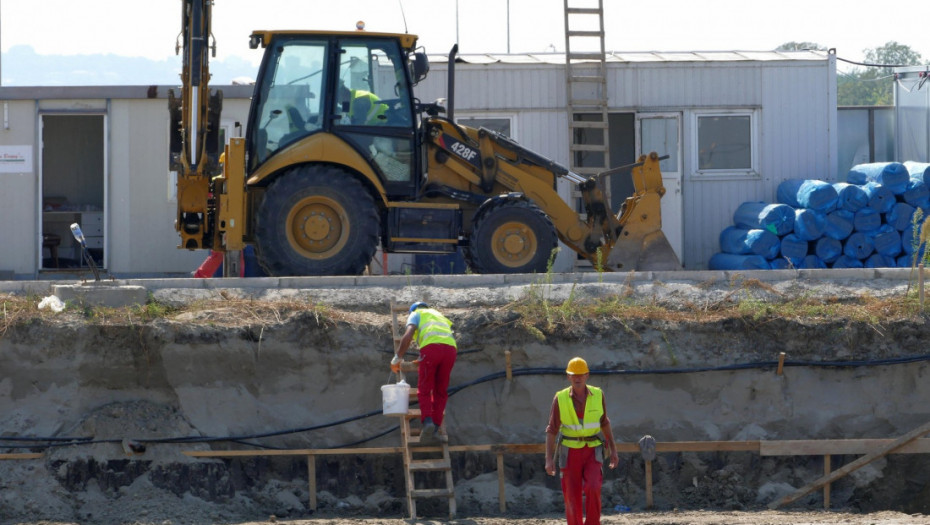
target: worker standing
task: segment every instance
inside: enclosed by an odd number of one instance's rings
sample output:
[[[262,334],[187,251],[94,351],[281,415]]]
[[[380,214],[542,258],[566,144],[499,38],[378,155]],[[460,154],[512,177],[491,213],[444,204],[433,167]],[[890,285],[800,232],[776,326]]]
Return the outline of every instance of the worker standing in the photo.
[[[556,475],[556,460],[562,473],[561,482],[568,525],[600,525],[602,472],[605,445],[609,453],[609,468],[615,469],[619,460],[606,409],[606,400],[602,389],[586,385],[589,371],[586,361],[579,356],[569,360],[566,371],[571,386],[557,392],[552,402],[546,434],[546,459],[545,468],[548,475]],[[554,457],[558,449],[558,458]]]
[[[456,359],[457,348],[453,334],[451,321],[438,311],[430,307],[424,302],[416,302],[411,305],[404,335],[391,362],[392,371],[398,372],[401,361],[412,341],[416,341],[419,350],[417,391],[423,427],[420,438],[422,443],[436,442],[435,433],[442,424],[448,396],[448,388],[451,372]]]

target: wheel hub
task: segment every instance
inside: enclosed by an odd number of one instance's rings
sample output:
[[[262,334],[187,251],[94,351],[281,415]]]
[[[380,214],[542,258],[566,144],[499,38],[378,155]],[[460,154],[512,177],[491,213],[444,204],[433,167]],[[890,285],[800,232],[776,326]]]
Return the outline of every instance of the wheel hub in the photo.
[[[334,200],[327,197],[317,195],[305,198],[294,205],[287,217],[288,239],[293,248],[308,258],[323,259],[330,257],[339,252],[346,243],[348,232],[348,220],[345,210],[341,204]]]
[[[521,222],[508,222],[503,224],[495,231],[492,241],[492,248],[495,258],[502,264],[512,267],[517,267],[527,264],[535,255],[537,243],[535,234],[530,227]]]

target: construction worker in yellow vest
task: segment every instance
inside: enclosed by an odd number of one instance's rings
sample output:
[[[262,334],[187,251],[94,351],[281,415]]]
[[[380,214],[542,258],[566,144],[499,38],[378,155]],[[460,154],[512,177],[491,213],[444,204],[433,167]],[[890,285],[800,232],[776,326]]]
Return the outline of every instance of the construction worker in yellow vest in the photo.
[[[437,428],[442,426],[448,395],[448,387],[452,369],[456,359],[457,347],[453,334],[451,321],[438,311],[430,307],[424,302],[417,301],[411,305],[405,331],[391,364],[391,369],[396,372],[400,369],[400,363],[411,343],[415,340],[419,349],[417,391],[421,415],[422,428],[420,438],[421,443],[435,442]]]
[[[556,393],[551,406],[549,421],[546,431],[546,472],[550,475],[556,475],[556,461],[562,474],[561,483],[568,525],[600,525],[602,472],[605,448],[609,453],[609,468],[615,469],[619,460],[609,420],[606,413],[606,400],[602,389],[586,384],[589,374],[588,364],[580,356],[569,360],[566,370],[570,386]]]
[[[388,109],[387,105],[380,102],[380,98],[375,94],[365,90],[357,89],[348,89],[344,84],[340,83],[338,94],[338,99],[343,104],[341,109],[347,122],[342,124],[361,125],[385,125],[387,121],[386,113]]]

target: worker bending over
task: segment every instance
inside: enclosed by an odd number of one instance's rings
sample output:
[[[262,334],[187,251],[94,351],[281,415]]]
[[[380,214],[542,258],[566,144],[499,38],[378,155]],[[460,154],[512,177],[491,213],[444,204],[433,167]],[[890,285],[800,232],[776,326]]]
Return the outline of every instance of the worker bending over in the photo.
[[[568,525],[600,525],[602,468],[605,445],[609,451],[609,468],[615,469],[619,460],[606,409],[606,400],[601,388],[585,385],[590,374],[586,361],[578,356],[569,361],[566,371],[571,386],[556,393],[552,403],[546,434],[546,458],[545,469],[548,475],[556,475],[556,460],[562,474],[561,483]],[[558,458],[554,457],[558,449]]]
[[[455,362],[457,349],[453,334],[451,321],[436,310],[431,308],[424,302],[416,302],[411,305],[405,331],[391,364],[392,371],[398,372],[400,363],[411,343],[415,340],[419,349],[417,391],[423,427],[420,438],[421,443],[436,442],[435,435],[437,428],[441,426],[448,397],[448,388],[451,372]]]

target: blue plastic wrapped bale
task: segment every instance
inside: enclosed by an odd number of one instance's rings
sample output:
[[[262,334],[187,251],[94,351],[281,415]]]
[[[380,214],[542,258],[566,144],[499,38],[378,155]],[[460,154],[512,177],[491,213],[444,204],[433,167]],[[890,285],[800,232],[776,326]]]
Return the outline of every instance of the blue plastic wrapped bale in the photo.
[[[898,202],[893,207],[885,216],[884,222],[898,231],[902,231],[911,225],[912,218],[916,208],[905,202]]]
[[[871,236],[861,232],[855,232],[848,237],[844,243],[843,253],[850,257],[862,260],[866,259],[870,255],[874,252],[874,242]]]
[[[910,225],[901,232],[902,252],[904,254],[911,254],[919,249],[919,235],[915,237],[915,231],[912,224]]]
[[[720,233],[719,241],[721,252],[725,253],[742,255],[750,253],[749,248],[745,241],[747,235],[750,230],[745,228],[741,228],[734,226],[729,226]]]
[[[902,194],[905,191],[907,183],[910,178],[908,171],[903,164],[896,162],[885,162],[881,163],[874,163],[860,164],[852,167],[847,175],[847,182],[854,184],[864,185],[869,182],[873,182],[881,185],[889,189],[896,195]]]
[[[787,179],[778,184],[776,195],[777,201],[791,206],[795,208],[805,208],[827,213],[837,208],[837,193],[832,184],[820,180],[802,179]]]
[[[722,253],[717,253],[712,256],[709,262],[709,270],[766,270],[771,268],[768,262],[764,257],[757,255],[742,255]]]
[[[800,240],[812,241],[822,237],[825,228],[826,216],[824,213],[810,209],[805,208],[795,209],[795,220],[794,233]]]
[[[775,270],[788,269],[792,269],[797,267],[791,262],[787,259],[783,257],[778,257],[770,261],[771,268]]]
[[[910,268],[915,266],[915,260],[913,255],[901,255],[896,259],[897,267],[906,268]]]
[[[902,252],[901,234],[889,224],[883,224],[874,236],[873,240],[875,252],[880,255],[891,257],[895,257]]]
[[[838,259],[843,252],[843,247],[841,241],[828,237],[822,237],[815,243],[815,253],[824,263],[832,263]]]
[[[861,187],[866,193],[869,198],[868,202],[868,206],[881,213],[887,213],[897,201],[896,197],[888,188],[873,182],[870,182]]]
[[[863,268],[864,266],[863,261],[853,257],[850,257],[844,254],[837,259],[832,265],[831,267],[836,269],[847,268]]]
[[[745,255],[750,254],[760,255],[768,259],[774,258],[779,254],[780,240],[778,236],[768,231],[759,229],[745,229],[731,226],[721,231],[720,240],[721,251],[725,253]]]
[[[880,213],[876,210],[868,206],[855,213],[853,224],[855,232],[869,232],[876,231],[882,224],[882,218]]]
[[[926,163],[911,161],[905,161],[903,164],[912,179],[915,178],[926,183],[930,184],[930,163]]]
[[[780,255],[793,260],[795,259],[800,260],[808,254],[809,250],[809,246],[808,242],[799,238],[794,234],[789,234],[781,238]]]
[[[844,240],[853,232],[855,213],[844,209],[839,209],[827,215],[824,228],[823,235],[840,241]]]
[[[868,204],[869,197],[860,185],[845,183],[841,182],[832,184],[837,193],[837,209],[843,209],[851,212],[855,212],[864,207]]]
[[[875,253],[866,259],[864,266],[867,268],[890,268],[897,267],[897,262],[895,258]]]
[[[783,236],[793,231],[795,214],[792,207],[785,204],[767,204],[763,202],[743,202],[734,213],[734,224],[738,227],[749,229],[761,229],[766,230],[778,236]]]
[[[817,256],[812,254],[810,254],[803,259],[799,267],[806,269],[823,269],[828,268],[824,261]]]
[[[925,208],[930,206],[930,187],[922,180],[915,178],[911,178],[908,183],[906,190],[901,196],[905,202],[915,207],[920,207]]]

